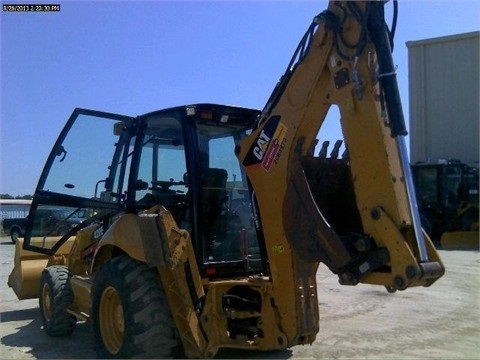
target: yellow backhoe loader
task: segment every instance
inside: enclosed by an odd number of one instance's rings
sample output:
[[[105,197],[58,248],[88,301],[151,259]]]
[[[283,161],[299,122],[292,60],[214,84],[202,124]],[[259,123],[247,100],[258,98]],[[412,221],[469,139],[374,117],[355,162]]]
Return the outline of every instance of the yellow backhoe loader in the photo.
[[[344,286],[362,283],[382,285],[390,292],[414,286],[429,286],[444,274],[444,267],[429,237],[422,231],[404,140],[406,134],[391,52],[392,35],[384,20],[384,2],[331,1],[327,9],[314,18],[263,111],[213,104],[180,106],[133,117],[76,108],[55,143],[41,175],[31,207],[25,238],[17,242],[14,268],[8,282],[20,299],[38,297],[44,329],[51,336],[71,335],[78,320],[92,322],[96,349],[100,358],[156,357],[213,357],[220,348],[271,350],[313,343],[320,327],[316,275],[320,261],[326,264]],[[336,153],[324,157],[325,146],[318,150],[318,134],[330,106],[339,106],[346,153],[340,159]],[[90,215],[61,235],[49,233],[48,219],[38,217],[44,207],[57,207],[72,215],[81,210]]]

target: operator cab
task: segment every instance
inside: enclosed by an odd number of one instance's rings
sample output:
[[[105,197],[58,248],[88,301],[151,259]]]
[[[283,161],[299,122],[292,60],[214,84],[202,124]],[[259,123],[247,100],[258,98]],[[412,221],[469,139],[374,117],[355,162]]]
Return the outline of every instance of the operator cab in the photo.
[[[138,213],[160,204],[171,212],[179,227],[188,230],[191,236],[197,260],[206,276],[215,277],[267,273],[263,247],[259,243],[261,233],[252,203],[252,196],[245,173],[234,153],[235,146],[250,133],[259,114],[257,110],[213,104],[197,104],[166,109],[146,114],[136,118],[82,109],[75,109],[55,144],[40,178],[31,207],[24,245],[25,249],[52,254],[72,236],[87,226],[95,227],[91,241],[97,241],[121,213]],[[44,208],[58,208],[65,214],[63,221],[73,224],[61,233],[46,225],[47,219],[40,218]],[[81,221],[67,221],[72,217],[78,218],[79,213],[83,214]]]

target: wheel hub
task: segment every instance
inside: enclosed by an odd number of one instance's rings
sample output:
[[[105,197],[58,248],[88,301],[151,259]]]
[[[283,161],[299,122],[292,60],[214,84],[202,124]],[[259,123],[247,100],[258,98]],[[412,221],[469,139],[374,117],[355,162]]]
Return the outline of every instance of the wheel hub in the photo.
[[[45,320],[50,321],[52,314],[52,309],[50,293],[50,288],[48,284],[44,284],[44,285],[42,289],[42,300],[43,306],[42,310]]]
[[[106,349],[112,354],[117,354],[120,350],[123,344],[125,325],[124,315],[120,297],[115,288],[108,286],[103,292],[101,298],[99,312],[99,325],[103,343],[104,343]]]

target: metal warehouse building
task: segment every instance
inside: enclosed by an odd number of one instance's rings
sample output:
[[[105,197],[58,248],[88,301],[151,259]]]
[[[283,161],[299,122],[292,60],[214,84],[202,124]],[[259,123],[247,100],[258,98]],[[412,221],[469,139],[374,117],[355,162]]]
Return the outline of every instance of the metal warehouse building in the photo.
[[[22,218],[27,216],[29,212],[30,207],[32,200],[7,199],[0,199],[0,220],[3,220],[5,218]]]
[[[7,199],[0,199],[0,223],[6,218],[22,218],[27,217],[31,204],[31,200]]]
[[[468,33],[416,41],[407,42],[409,66],[410,159],[412,163],[419,162],[436,162],[440,159],[454,158],[471,165],[478,167],[479,155],[479,85],[480,81],[479,62],[479,31]]]

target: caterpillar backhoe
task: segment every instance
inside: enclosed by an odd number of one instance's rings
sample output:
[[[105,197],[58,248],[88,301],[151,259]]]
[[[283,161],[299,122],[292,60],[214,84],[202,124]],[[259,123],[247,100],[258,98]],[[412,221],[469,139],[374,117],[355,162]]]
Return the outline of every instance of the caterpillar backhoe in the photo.
[[[392,34],[384,20],[384,1],[359,2],[332,1],[324,12],[315,17],[262,111],[208,103],[174,107],[133,117],[76,108],[49,154],[34,196],[25,237],[17,242],[14,268],[8,282],[20,299],[38,297],[44,330],[53,337],[71,334],[78,320],[92,322],[98,357],[213,357],[220,348],[271,350],[312,343],[320,329],[316,274],[320,261],[329,267],[343,285],[377,284],[392,292],[415,286],[429,286],[444,274],[444,266],[427,234],[422,230],[404,140],[406,132],[391,52]],[[339,157],[340,141],[328,156],[328,143],[316,137],[330,107],[338,105],[346,152]],[[50,233],[49,219],[37,216],[43,208],[59,208],[72,215],[80,210],[89,215],[62,234]]]

